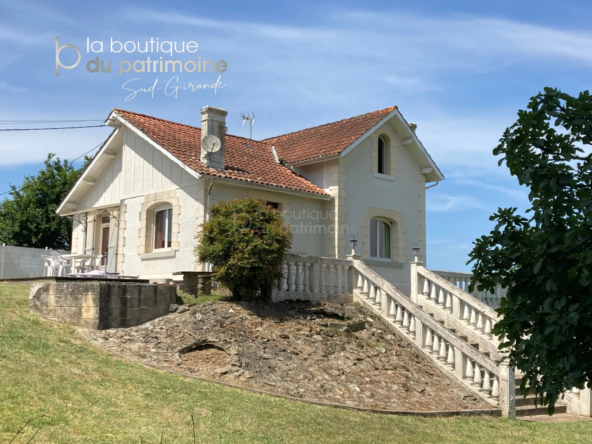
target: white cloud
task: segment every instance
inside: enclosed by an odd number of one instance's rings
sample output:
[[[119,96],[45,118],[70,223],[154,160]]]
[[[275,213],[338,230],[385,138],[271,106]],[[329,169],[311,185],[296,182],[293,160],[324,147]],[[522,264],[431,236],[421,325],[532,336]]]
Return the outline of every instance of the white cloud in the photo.
[[[473,196],[463,195],[451,195],[443,193],[428,193],[427,198],[427,203],[426,207],[428,212],[456,212],[476,209],[481,210],[487,210],[489,209],[487,205],[479,199]]]
[[[528,203],[528,193],[524,187],[517,188],[517,189],[489,183],[482,181],[471,179],[465,178],[455,180],[456,184],[464,185],[472,187],[478,187],[486,189],[497,192],[521,201],[524,203]]]
[[[27,89],[13,86],[7,83],[6,82],[0,81],[0,91],[5,91],[15,93],[20,93],[27,92]]]

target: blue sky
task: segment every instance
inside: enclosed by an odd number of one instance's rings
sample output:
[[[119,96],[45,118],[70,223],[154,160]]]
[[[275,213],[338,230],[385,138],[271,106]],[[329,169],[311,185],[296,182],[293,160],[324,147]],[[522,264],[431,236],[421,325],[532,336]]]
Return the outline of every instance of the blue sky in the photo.
[[[583,1],[448,1],[231,2],[177,1],[77,2],[69,1],[36,2],[0,0],[0,120],[33,120],[104,119],[114,106],[199,126],[199,108],[208,104],[229,110],[228,123],[230,134],[249,135],[238,114],[243,111],[255,111],[254,138],[263,138],[395,105],[409,121],[418,123],[418,135],[447,178],[428,192],[428,267],[458,271],[470,269],[465,265],[472,241],[492,228],[488,218],[499,206],[526,207],[527,194],[490,153],[505,128],[515,122],[517,110],[526,106],[530,97],[549,85],[573,94],[589,88],[592,71],[592,5]],[[178,97],[142,94],[127,102],[122,83],[137,77],[137,86],[149,87],[157,78],[163,87],[172,74],[130,73],[118,76],[118,60],[146,59],[144,54],[109,54],[109,40],[144,42],[152,37],[170,41],[196,41],[200,47],[195,54],[177,54],[172,58],[184,61],[197,58],[227,61],[228,69],[221,76],[224,87],[214,94],[212,90],[183,91]],[[110,132],[105,128],[64,131],[0,132],[0,192],[8,190],[9,183],[20,184],[24,175],[37,172],[49,151],[72,160],[100,143]],[[55,37],[63,44],[75,44],[83,53],[79,67],[55,74]],[[95,56],[112,61],[112,72],[90,74],[84,65]],[[178,83],[215,83],[218,73],[181,74]],[[86,53],[86,39],[106,42],[104,54]],[[61,55],[64,65],[75,62],[74,51],[66,49]],[[0,128],[28,126],[3,124]]]

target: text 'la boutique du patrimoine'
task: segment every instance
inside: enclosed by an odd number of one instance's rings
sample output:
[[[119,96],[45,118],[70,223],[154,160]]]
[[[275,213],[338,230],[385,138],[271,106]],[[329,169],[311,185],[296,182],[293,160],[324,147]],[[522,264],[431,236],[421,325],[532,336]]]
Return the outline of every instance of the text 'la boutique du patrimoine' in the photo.
[[[224,60],[213,61],[209,60],[201,60],[201,56],[194,60],[165,60],[161,55],[156,59],[149,56],[144,59],[131,60],[119,60],[119,76],[131,71],[138,73],[174,73],[213,72],[224,73],[228,67]],[[123,43],[111,38],[109,44],[109,52],[114,53],[125,52],[131,54],[136,52],[157,54],[161,53],[172,57],[175,53],[195,53],[198,49],[198,45],[195,41],[184,42],[162,41],[151,39],[142,43],[131,41]],[[78,66],[82,58],[81,52],[75,45],[69,44],[59,45],[59,37],[56,37],[56,76],[59,76],[59,69],[73,69]],[[102,60],[97,56],[86,63],[87,72],[96,73],[111,73],[111,60]],[[60,60],[60,52],[69,47],[77,52],[77,61],[71,65],[64,65]],[[102,41],[92,41],[87,37],[87,53],[104,53],[104,46]]]

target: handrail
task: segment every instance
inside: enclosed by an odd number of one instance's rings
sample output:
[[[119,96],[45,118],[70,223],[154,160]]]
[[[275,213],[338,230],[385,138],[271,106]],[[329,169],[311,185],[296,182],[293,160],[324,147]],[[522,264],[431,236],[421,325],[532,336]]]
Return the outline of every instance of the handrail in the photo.
[[[499,375],[499,370],[497,363],[456,336],[449,330],[431,317],[402,293],[397,288],[381,277],[359,260],[354,260],[354,268],[363,274],[373,282],[379,284],[381,288],[407,311],[417,318],[424,324],[436,332],[448,342],[463,350],[463,352],[473,360],[477,361],[494,374]]]
[[[439,275],[421,266],[417,266],[417,270],[419,274],[428,279],[465,302],[466,302],[488,316],[490,318],[495,321],[499,321],[499,317],[495,310],[475,297],[474,296],[448,281]]]
[[[353,266],[358,275],[354,285],[354,299],[364,304],[367,308],[376,313],[394,330],[405,336],[416,346],[417,350],[449,372],[462,383],[491,404],[500,406],[504,417],[515,417],[514,384],[514,370],[503,363],[499,364],[470,344],[462,339],[430,315],[412,299],[408,298],[393,285],[381,277],[359,260],[353,260]],[[412,263],[412,269],[415,274],[415,282],[412,274],[411,288],[417,290],[417,274],[416,265]]]

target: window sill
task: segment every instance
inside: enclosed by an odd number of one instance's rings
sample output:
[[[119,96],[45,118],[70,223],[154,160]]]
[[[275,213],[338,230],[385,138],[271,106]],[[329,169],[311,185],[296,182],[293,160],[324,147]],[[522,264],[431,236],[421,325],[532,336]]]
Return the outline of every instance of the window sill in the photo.
[[[403,268],[405,264],[400,262],[395,262],[389,259],[384,259],[374,258],[372,259],[365,259],[364,262],[366,265],[373,266],[380,266],[392,268]]]
[[[377,173],[373,173],[373,176],[376,178],[395,182],[397,178],[389,175],[379,173],[375,172]]]
[[[154,259],[175,257],[176,255],[176,251],[174,250],[165,250],[161,251],[157,250],[158,251],[153,251],[153,252],[140,254],[140,259],[143,260]]]

